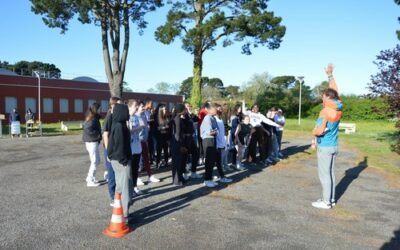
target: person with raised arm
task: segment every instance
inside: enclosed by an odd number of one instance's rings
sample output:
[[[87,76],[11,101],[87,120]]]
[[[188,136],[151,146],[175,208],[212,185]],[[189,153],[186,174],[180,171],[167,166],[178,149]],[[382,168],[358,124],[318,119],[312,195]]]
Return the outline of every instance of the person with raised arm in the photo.
[[[258,104],[254,104],[251,109],[252,110],[247,110],[245,106],[245,102],[243,99],[242,104],[242,114],[250,116],[250,123],[253,129],[249,146],[249,155],[251,158],[251,163],[256,161],[257,144],[258,144],[260,153],[260,159],[264,164],[269,164],[265,162],[267,154],[266,149],[265,143],[264,136],[265,131],[262,125],[262,123],[272,126],[277,127],[281,127],[281,126],[260,113]]]
[[[333,73],[334,66],[330,64],[326,67],[325,71],[328,77],[329,82],[329,86],[323,93],[322,99],[323,101],[323,107],[316,122],[316,126],[311,133],[316,137],[318,169],[319,178],[322,188],[322,198],[312,203],[312,206],[321,209],[330,209],[336,205],[335,196],[335,171],[336,159],[338,152],[338,139],[339,125],[342,114],[342,110],[343,106],[340,100],[338,89]]]

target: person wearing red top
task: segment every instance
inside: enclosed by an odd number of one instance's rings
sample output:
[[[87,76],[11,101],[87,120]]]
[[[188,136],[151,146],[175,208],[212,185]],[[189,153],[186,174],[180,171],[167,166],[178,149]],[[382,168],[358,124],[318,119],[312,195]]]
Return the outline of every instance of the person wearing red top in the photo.
[[[200,160],[199,165],[205,164],[204,163],[204,154],[202,142],[202,139],[200,135],[200,127],[203,121],[203,120],[208,113],[205,107],[206,105],[206,103],[204,103],[198,114],[198,119],[199,117],[198,124],[198,133],[199,151],[199,158]]]

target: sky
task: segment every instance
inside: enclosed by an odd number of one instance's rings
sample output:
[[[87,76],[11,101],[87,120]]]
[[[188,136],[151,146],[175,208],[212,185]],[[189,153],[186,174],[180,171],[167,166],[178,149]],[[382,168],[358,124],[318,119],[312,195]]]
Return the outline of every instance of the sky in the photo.
[[[304,76],[306,84],[312,87],[326,80],[323,67],[328,63],[335,63],[335,72],[341,94],[368,94],[367,85],[371,75],[377,73],[377,67],[372,63],[381,50],[394,48],[398,42],[395,32],[400,26],[396,18],[400,15],[400,7],[391,0],[301,0],[271,0],[269,6],[270,11],[283,18],[282,24],[286,26],[286,34],[279,49],[270,51],[265,47],[260,47],[254,50],[251,56],[241,54],[241,43],[225,48],[219,46],[205,53],[203,75],[222,79],[225,85],[243,86],[254,75],[266,72],[273,76],[287,75]],[[51,29],[44,25],[42,18],[30,11],[31,3],[27,0],[0,0],[0,60],[14,63],[21,60],[51,62],[61,69],[63,78],[70,79],[79,76],[89,76],[101,81],[106,81],[100,38],[100,28],[93,25],[83,25],[75,20],[70,23],[69,30],[64,34],[60,34],[60,29]],[[154,30],[165,22],[168,5],[146,16],[149,26],[140,37],[135,27],[131,24],[131,38],[125,80],[134,91],[145,92],[159,82],[178,83],[192,75],[193,57],[182,49],[179,39],[170,45],[164,45],[154,40]]]

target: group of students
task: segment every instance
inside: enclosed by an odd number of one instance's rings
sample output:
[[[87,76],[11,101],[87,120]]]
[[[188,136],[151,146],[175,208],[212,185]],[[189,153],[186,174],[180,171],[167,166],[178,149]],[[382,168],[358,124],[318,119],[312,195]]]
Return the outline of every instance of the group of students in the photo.
[[[93,103],[88,110],[83,128],[83,139],[91,161],[86,181],[88,187],[95,187],[102,184],[95,178],[96,169],[100,162],[100,143],[104,145],[104,160],[106,168],[104,177],[107,182],[112,206],[115,192],[120,192],[122,196],[122,207],[127,218],[129,207],[132,203],[132,198],[143,193],[137,187],[145,183],[138,177],[141,166],[146,170],[149,182],[155,183],[160,181],[152,172],[152,164],[157,168],[167,167],[171,163],[173,184],[177,186],[184,186],[189,179],[198,179],[203,177],[197,173],[197,166],[205,164],[204,185],[208,187],[214,187],[218,185],[213,176],[213,167],[217,167],[220,183],[229,183],[233,181],[224,174],[230,167],[240,170],[244,170],[242,161],[257,162],[257,150],[260,154],[260,161],[266,164],[272,164],[278,161],[283,156],[280,151],[280,144],[285,121],[281,110],[273,108],[265,116],[259,113],[257,104],[252,106],[251,110],[247,110],[244,103],[235,107],[230,118],[226,104],[222,106],[216,103],[206,102],[198,112],[194,111],[189,103],[176,104],[170,113],[165,104],[160,104],[153,110],[151,99],[144,102],[137,100],[129,100],[125,102],[113,96],[110,100],[109,110],[105,118],[102,130],[100,122],[100,107],[99,103]]]

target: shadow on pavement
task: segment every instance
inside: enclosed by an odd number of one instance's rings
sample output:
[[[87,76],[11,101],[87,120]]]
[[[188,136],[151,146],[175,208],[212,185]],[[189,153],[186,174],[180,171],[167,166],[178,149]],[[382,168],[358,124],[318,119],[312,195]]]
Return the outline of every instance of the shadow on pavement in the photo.
[[[282,150],[283,155],[286,155],[284,156],[289,157],[296,154],[300,153],[311,154],[311,153],[305,151],[310,148],[311,144],[306,144],[308,145],[296,146],[291,146],[286,148]]]
[[[218,187],[214,188],[210,188],[202,186],[199,188],[183,194],[152,204],[134,212],[130,216],[136,228],[143,226],[163,217],[174,212],[184,208],[190,206],[190,202],[196,199],[207,195],[213,192],[222,190],[230,185],[222,184],[220,183]],[[232,184],[239,182],[253,174],[260,172],[266,167],[252,164],[246,171],[237,172],[229,177],[233,179]],[[171,187],[157,190],[136,198],[135,201],[151,196],[158,195],[182,188],[173,186]],[[198,180],[194,180],[195,183],[198,184]],[[187,185],[192,185],[189,181]]]
[[[396,250],[400,249],[400,228],[396,231],[394,231],[394,235],[389,242],[385,243],[380,249],[381,250]]]
[[[336,188],[336,200],[339,201],[340,199],[346,191],[353,181],[359,177],[360,173],[368,167],[368,157],[364,157],[364,160],[358,163],[358,165],[345,171],[345,175],[337,185]]]

